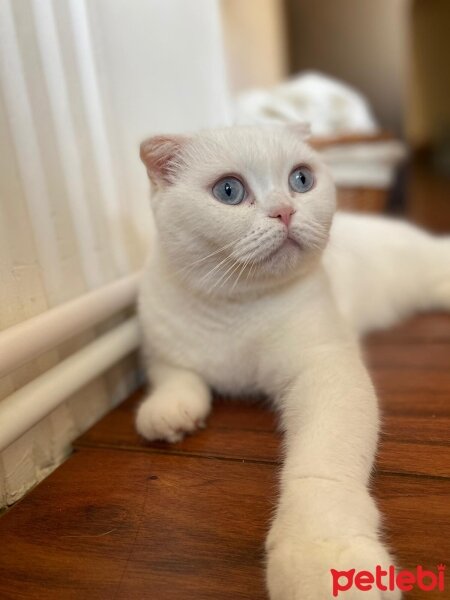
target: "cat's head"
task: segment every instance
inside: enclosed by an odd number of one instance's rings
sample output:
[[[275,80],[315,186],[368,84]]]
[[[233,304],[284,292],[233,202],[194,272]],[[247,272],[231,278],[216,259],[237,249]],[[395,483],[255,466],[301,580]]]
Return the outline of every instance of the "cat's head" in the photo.
[[[311,269],[325,247],[335,207],[335,189],[330,173],[317,154],[306,143],[307,127],[294,126],[234,127],[205,131],[188,136],[155,136],[141,143],[141,156],[153,185],[152,202],[160,247],[171,268],[192,286],[207,292],[224,294],[278,283]]]

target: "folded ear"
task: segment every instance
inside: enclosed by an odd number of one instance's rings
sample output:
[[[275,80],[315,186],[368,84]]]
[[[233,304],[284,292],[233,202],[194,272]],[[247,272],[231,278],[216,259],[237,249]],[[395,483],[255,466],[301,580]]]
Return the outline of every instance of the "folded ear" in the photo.
[[[141,143],[140,150],[140,156],[147,169],[148,174],[152,182],[158,185],[166,185],[173,182],[181,163],[181,156],[183,147],[188,140],[187,136],[181,136],[160,135],[151,137]]]

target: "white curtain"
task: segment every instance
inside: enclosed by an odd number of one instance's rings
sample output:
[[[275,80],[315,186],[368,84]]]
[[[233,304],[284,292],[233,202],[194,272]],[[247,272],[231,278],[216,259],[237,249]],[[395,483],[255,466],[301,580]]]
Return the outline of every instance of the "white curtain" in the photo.
[[[132,0],[0,0],[0,331],[141,267],[151,229],[146,175],[138,159],[138,143],[150,133],[187,131],[228,122],[228,103],[222,47],[218,0]],[[49,417],[0,455],[0,504],[12,503],[63,459],[71,440],[124,395],[134,383],[135,361],[128,361],[69,400]],[[93,330],[0,379],[0,401],[95,336]]]

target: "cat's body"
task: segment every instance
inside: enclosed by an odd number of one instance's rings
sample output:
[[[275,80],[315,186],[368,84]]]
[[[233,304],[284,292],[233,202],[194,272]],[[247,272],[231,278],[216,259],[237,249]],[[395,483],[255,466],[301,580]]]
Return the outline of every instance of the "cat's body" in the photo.
[[[336,213],[330,233],[330,241],[324,253],[324,263],[332,285],[334,296],[342,314],[360,335],[374,329],[386,328],[416,311],[423,310],[450,310],[450,236],[436,238],[416,227],[402,221],[375,216]]]
[[[378,410],[372,385],[360,357],[357,335],[373,328],[388,326],[417,309],[450,308],[450,240],[434,238],[408,225],[380,218],[337,214],[327,243],[334,207],[334,189],[326,168],[295,131],[239,128],[197,135],[194,139],[154,138],[142,146],[142,157],[158,190],[153,203],[159,236],[142,280],[139,307],[150,379],[155,387],[137,414],[137,429],[147,438],[174,441],[191,432],[207,418],[211,402],[211,387],[229,395],[264,393],[272,397],[281,414],[287,451],[281,479],[282,495],[268,541],[268,586],[272,600],[328,600],[331,596],[330,568],[368,570],[393,563],[378,538],[379,514],[366,488],[377,442]],[[365,594],[354,590],[349,598],[397,598],[396,592]],[[234,199],[241,183],[246,193],[230,206],[224,190]]]
[[[140,297],[140,314],[146,337],[147,352],[172,364],[194,370],[213,388],[227,395],[242,395],[243,391],[273,393],[274,371],[283,371],[278,365],[268,368],[264,357],[269,353],[270,361],[274,360],[272,343],[277,331],[287,323],[294,329],[297,347],[310,342],[307,321],[312,318],[305,310],[320,311],[319,303],[327,297],[329,287],[336,307],[357,334],[392,325],[416,310],[448,309],[450,305],[450,241],[435,238],[404,222],[378,217],[337,212],[330,233],[330,240],[319,267],[311,274],[277,288],[273,293],[247,297],[221,297],[213,299],[208,295],[194,295],[160,258],[156,247],[148,263]],[[213,354],[211,349],[221,349]]]

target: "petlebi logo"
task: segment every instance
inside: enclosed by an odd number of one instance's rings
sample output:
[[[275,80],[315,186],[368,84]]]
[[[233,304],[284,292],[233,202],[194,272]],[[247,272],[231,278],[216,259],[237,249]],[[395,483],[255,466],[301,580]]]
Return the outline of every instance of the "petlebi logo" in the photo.
[[[384,570],[380,565],[376,565],[375,572],[367,571],[356,571],[354,568],[347,571],[340,571],[333,569],[330,571],[332,579],[332,592],[334,597],[338,597],[342,593],[342,599],[345,600],[345,591],[355,588],[361,591],[369,591],[375,588],[381,591],[393,591],[397,589],[406,592],[415,589],[419,589],[426,592],[437,591],[444,591],[445,584],[444,577],[446,568],[444,564],[438,564],[436,571],[426,570],[419,564],[414,571],[405,570],[396,571],[394,566],[389,566],[388,570]]]

